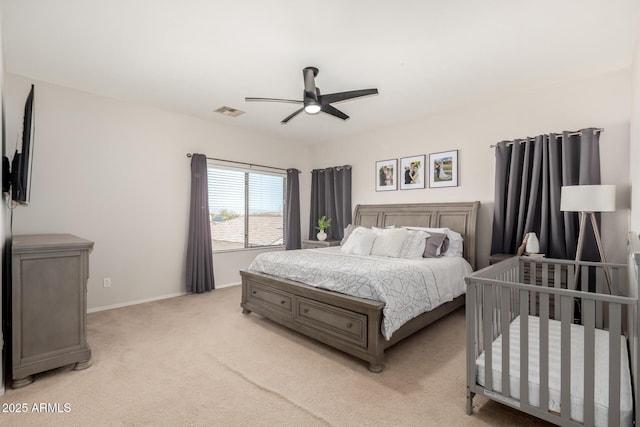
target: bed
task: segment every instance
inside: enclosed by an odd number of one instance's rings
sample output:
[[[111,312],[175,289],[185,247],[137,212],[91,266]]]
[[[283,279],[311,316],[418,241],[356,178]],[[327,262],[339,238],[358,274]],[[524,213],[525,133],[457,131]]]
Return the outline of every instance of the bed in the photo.
[[[628,265],[570,261],[524,257],[514,257],[476,272],[467,278],[466,308],[467,336],[467,414],[473,415],[473,397],[479,394],[555,424],[565,426],[633,426],[637,416],[634,412],[637,390],[633,380],[638,366],[637,343],[638,277],[636,256],[640,256],[637,233],[630,236],[631,248]],[[607,287],[605,268],[613,277],[611,292]],[[579,271],[578,289],[571,289],[577,271]]]
[[[377,373],[383,371],[384,350],[433,322],[464,305],[464,294],[410,319],[395,329],[389,339],[384,336],[385,302],[348,295],[307,285],[298,281],[249,270],[241,270],[242,296],[241,304],[244,315],[254,312],[293,330],[368,362],[369,370]],[[463,257],[474,269],[476,264],[476,227],[479,202],[461,202],[457,203],[368,205],[356,205],[353,217],[353,224],[368,227],[408,226],[440,228],[446,227],[461,234],[464,240]],[[307,249],[299,252],[311,253],[317,249]]]

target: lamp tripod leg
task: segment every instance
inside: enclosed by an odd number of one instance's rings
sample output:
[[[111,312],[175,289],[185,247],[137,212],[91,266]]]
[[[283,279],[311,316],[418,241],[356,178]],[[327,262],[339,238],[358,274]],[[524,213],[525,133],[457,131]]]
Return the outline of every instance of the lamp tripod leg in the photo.
[[[579,262],[580,261],[584,244],[584,234],[586,227],[586,212],[580,212],[579,234],[578,239],[576,251],[575,264],[574,277],[573,290],[578,290],[577,287],[580,273]]]
[[[599,253],[602,263],[606,263],[606,260],[598,226],[595,217],[595,213],[591,212],[589,214],[594,232]],[[606,265],[603,267],[608,288],[611,295],[613,295],[612,290],[612,282],[610,273],[609,269]]]

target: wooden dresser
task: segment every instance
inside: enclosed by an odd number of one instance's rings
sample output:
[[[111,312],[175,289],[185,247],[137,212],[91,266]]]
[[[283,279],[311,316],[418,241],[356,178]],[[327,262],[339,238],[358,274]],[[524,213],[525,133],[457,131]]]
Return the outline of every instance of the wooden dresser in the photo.
[[[34,381],[30,375],[72,364],[77,371],[90,366],[91,351],[86,340],[86,286],[89,275],[89,253],[95,243],[69,234],[47,234],[43,235],[19,235],[12,238],[11,333],[11,371],[13,388],[23,387]]]

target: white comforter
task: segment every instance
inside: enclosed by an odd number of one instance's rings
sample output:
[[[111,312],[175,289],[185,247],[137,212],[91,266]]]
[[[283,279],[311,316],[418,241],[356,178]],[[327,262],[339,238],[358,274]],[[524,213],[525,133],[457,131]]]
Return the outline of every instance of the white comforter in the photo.
[[[309,285],[350,295],[384,302],[382,334],[387,339],[406,322],[424,312],[429,311],[465,293],[464,276],[471,274],[472,268],[463,258],[451,257],[416,259],[404,259],[370,256],[347,255],[341,252],[339,247],[289,251],[268,252],[258,255],[248,270],[289,279]]]

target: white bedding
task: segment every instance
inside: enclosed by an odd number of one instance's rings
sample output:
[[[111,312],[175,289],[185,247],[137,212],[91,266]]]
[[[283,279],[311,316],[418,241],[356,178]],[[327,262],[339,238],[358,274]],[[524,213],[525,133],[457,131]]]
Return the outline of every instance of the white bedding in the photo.
[[[424,312],[429,311],[465,293],[464,277],[472,272],[471,266],[462,257],[451,257],[416,259],[406,259],[343,254],[338,246],[328,248],[288,251],[268,252],[258,255],[248,270],[289,279],[309,285],[350,295],[384,302],[382,334],[387,339],[406,322]]]
[[[609,360],[609,331],[595,329],[595,361],[594,420],[595,426],[608,426]],[[583,422],[584,406],[584,326],[571,324],[571,418],[579,422]],[[549,319],[549,408],[560,413],[560,381],[561,322]],[[539,332],[539,317],[529,316],[529,395],[530,405],[540,407]],[[621,336],[621,366],[620,421],[622,426],[632,426],[633,408],[626,340]],[[510,337],[510,396],[518,400],[520,396],[520,316],[512,321],[509,329]],[[492,378],[494,391],[502,392],[502,334],[492,344]],[[477,358],[477,384],[485,386],[485,352]]]

